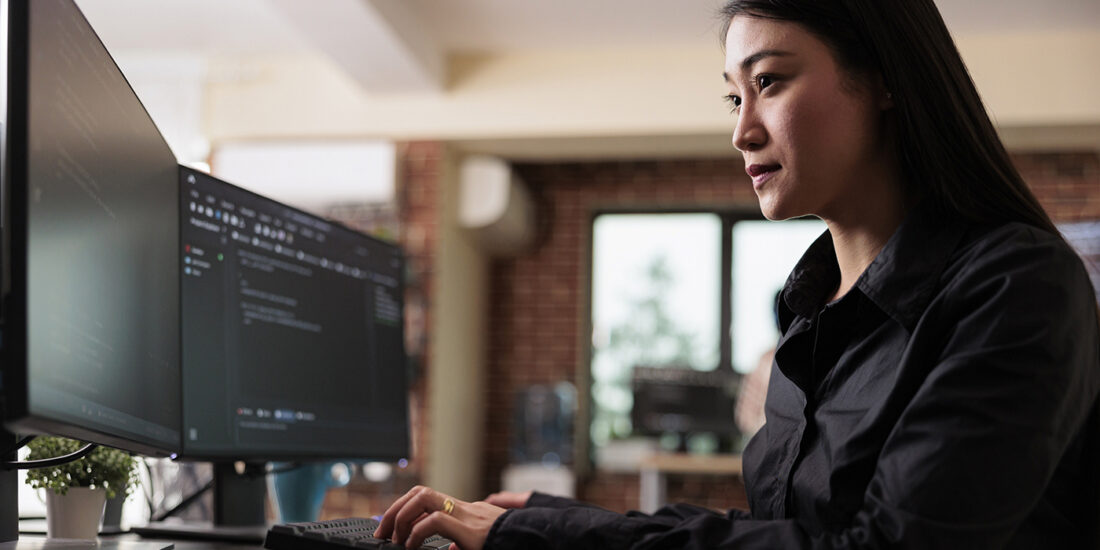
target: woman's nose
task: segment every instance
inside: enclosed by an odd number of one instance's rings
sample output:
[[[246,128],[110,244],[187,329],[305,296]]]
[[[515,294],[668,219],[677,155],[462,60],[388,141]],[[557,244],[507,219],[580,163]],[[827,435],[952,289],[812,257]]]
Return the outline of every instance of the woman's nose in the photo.
[[[744,102],[741,107],[732,137],[732,145],[740,151],[744,152],[757,150],[765,144],[767,139],[767,134],[757,114],[749,102]]]

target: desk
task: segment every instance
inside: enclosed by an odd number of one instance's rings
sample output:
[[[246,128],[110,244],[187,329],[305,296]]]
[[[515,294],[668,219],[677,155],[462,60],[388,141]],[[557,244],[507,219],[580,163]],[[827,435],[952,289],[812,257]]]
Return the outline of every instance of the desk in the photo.
[[[666,454],[662,453],[643,458],[640,465],[639,510],[646,513],[652,513],[666,503],[666,474],[735,475],[740,476],[742,472],[742,460],[740,455],[712,455]]]
[[[18,541],[0,543],[0,550],[161,550],[170,546],[175,550],[263,550],[262,539],[244,541],[244,536],[261,536],[266,532],[266,528],[258,529],[254,527],[240,528],[225,528],[228,532],[240,535],[241,540],[236,541],[202,540],[185,536],[143,537],[131,532],[112,534],[101,533],[96,540],[50,539],[45,538],[46,520],[20,520],[20,532]],[[188,524],[174,525],[184,531],[184,536],[189,531],[202,532],[212,530],[212,527],[199,524],[191,524],[191,530],[187,529]]]
[[[144,543],[163,543],[165,542],[174,544],[173,550],[265,550],[261,543],[237,543],[218,541],[206,541],[182,539],[164,540],[137,537],[136,535],[123,535],[124,540],[129,540],[138,541]]]
[[[128,534],[126,535],[102,537],[94,541],[87,541],[48,539],[42,536],[26,535],[21,535],[19,541],[0,543],[0,550],[157,550],[173,544],[173,550],[263,550],[260,544],[249,545],[209,541],[144,539]]]

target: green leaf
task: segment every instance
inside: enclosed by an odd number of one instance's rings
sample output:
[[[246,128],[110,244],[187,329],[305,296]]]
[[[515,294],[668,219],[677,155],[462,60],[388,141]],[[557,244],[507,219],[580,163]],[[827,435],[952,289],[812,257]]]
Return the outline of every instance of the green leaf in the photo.
[[[26,483],[36,489],[49,489],[58,494],[65,494],[70,487],[102,487],[106,489],[108,499],[119,493],[128,494],[137,480],[136,463],[132,456],[122,450],[99,446],[88,455],[76,461],[61,465],[28,470]],[[37,460],[57,457],[75,452],[86,444],[66,438],[47,436],[39,436],[29,443],[30,454],[27,460]]]

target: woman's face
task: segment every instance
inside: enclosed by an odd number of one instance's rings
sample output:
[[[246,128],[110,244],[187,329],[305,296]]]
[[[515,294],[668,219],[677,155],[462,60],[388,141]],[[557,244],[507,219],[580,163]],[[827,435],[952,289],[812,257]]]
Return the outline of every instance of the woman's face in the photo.
[[[827,45],[796,23],[746,16],[735,16],[726,38],[725,79],[736,122],[732,142],[742,154],[765,217],[775,220],[812,214],[828,220],[848,215],[869,196],[882,196],[871,192],[869,186],[889,184],[890,175],[880,113],[891,105],[885,91],[867,82],[857,82],[839,67]]]

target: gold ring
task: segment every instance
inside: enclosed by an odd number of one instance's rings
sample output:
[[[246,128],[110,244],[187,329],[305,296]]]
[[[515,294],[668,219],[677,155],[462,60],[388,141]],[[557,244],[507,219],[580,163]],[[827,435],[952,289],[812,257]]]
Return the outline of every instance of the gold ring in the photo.
[[[443,503],[443,512],[449,515],[451,515],[455,506],[454,501],[450,498],[446,498]]]

